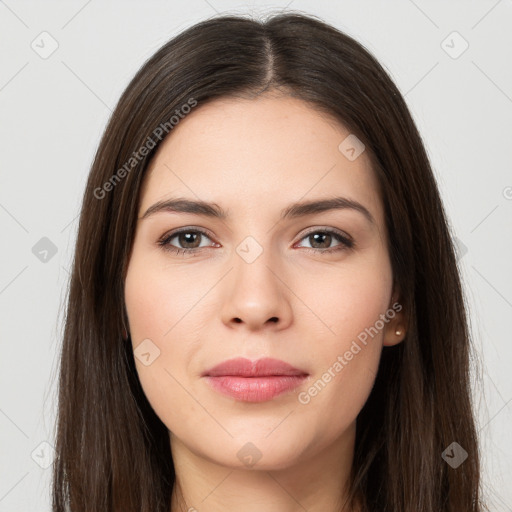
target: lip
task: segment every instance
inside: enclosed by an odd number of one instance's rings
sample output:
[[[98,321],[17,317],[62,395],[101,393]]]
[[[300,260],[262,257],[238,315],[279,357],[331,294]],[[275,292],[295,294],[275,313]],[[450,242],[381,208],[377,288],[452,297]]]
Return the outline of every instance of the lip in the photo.
[[[308,378],[308,373],[278,359],[264,358],[254,361],[244,358],[235,358],[223,362],[204,372],[202,376],[214,390],[240,401],[253,402],[261,402],[270,400],[275,397],[298,387]]]

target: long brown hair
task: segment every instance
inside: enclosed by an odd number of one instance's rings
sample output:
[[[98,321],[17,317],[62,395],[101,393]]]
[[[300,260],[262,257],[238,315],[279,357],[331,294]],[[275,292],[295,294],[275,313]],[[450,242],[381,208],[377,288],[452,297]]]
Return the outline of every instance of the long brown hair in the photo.
[[[82,205],[67,304],[60,369],[58,413],[53,480],[53,511],[169,512],[175,474],[167,429],[148,403],[137,376],[131,343],[123,342],[122,333],[128,322],[124,302],[124,279],[134,236],[141,186],[149,162],[165,136],[192,107],[223,97],[252,97],[267,90],[278,89],[303,100],[340,121],[364,143],[380,185],[385,212],[394,281],[401,292],[400,301],[407,316],[407,336],[403,342],[383,350],[375,385],[358,419],[350,494],[352,506],[358,495],[363,495],[365,512],[482,512],[479,453],[469,380],[471,342],[466,309],[452,236],[424,145],[401,94],[381,65],[359,42],[312,15],[284,12],[259,21],[241,16],[218,16],[192,26],[168,42],[143,64],[122,95],[105,130],[90,171]],[[442,455],[455,442],[467,452],[467,459],[455,469]]]

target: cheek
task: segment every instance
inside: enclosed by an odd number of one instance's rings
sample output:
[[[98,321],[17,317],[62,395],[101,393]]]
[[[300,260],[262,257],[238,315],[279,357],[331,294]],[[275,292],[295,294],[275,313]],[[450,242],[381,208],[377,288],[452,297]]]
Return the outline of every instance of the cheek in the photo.
[[[364,266],[346,273],[342,273],[323,287],[323,293],[310,294],[310,300],[316,314],[323,321],[324,331],[321,339],[315,345],[315,351],[311,354],[314,368],[318,370],[312,378],[309,386],[299,398],[301,404],[326,420],[327,429],[335,432],[354,421],[365,403],[370,393],[378,370],[386,321],[382,321],[388,309],[392,286],[391,269],[385,264],[387,260],[381,260],[380,265]]]
[[[305,281],[302,276],[299,289],[299,281],[295,290],[302,290],[297,294],[306,297],[305,301],[317,320],[315,330],[320,329],[322,333],[319,337],[322,341],[319,347],[323,354],[322,358],[325,365],[325,356],[331,356],[347,349],[352,339],[356,339],[360,334],[363,339],[365,331],[373,326],[388,309],[392,288],[392,272],[389,264],[384,255],[361,262],[357,262],[353,265],[341,267],[334,272],[311,276]],[[382,326],[379,322],[380,327],[379,336],[374,337],[375,342],[379,343],[382,339]]]
[[[197,287],[191,286],[195,279],[186,273],[163,268],[153,259],[134,252],[128,268],[124,289],[126,306],[137,374],[145,394],[155,412],[169,428],[177,423],[192,424],[202,417],[201,411],[187,392],[190,367],[190,363],[199,348],[198,344],[200,324],[197,320],[202,305],[197,301],[204,291],[198,295]]]
[[[155,259],[134,253],[128,269],[125,284],[125,302],[133,341],[135,345],[146,338],[151,338],[163,346],[173,338],[186,319],[187,314],[193,310],[198,299],[198,292],[194,277],[184,272],[162,267],[162,263]]]

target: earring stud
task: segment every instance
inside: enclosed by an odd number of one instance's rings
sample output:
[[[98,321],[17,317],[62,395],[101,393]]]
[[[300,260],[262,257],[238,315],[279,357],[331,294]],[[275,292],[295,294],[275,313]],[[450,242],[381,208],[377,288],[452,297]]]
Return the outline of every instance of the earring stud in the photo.
[[[399,336],[403,333],[402,332],[400,329],[397,329],[395,332],[396,335]]]

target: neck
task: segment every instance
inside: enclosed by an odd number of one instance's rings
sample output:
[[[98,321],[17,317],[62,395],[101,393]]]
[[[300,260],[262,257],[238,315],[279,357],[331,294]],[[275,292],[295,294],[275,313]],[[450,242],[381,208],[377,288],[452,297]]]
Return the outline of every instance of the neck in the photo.
[[[191,451],[172,434],[170,436],[176,479],[171,502],[171,512],[226,512],[235,511],[254,512],[264,510],[270,512],[357,512],[360,508],[352,508],[348,502],[348,489],[355,437],[355,422],[335,443],[327,446],[308,457],[304,456],[277,469],[240,468],[240,465],[227,466],[218,464]]]

